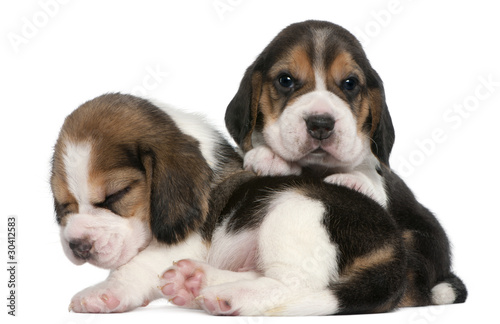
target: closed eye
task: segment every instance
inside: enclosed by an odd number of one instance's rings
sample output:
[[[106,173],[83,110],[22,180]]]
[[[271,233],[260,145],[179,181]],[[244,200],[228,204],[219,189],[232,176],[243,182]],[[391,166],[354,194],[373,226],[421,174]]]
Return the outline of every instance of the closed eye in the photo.
[[[105,200],[102,202],[94,204],[96,207],[101,208],[111,209],[112,205],[120,200],[131,190],[131,186],[130,186],[125,187],[125,188],[105,197]]]
[[[66,216],[72,213],[74,213],[74,211],[71,207],[72,204],[70,203],[62,203],[55,202],[56,221],[57,221],[58,224],[61,224],[62,219]]]

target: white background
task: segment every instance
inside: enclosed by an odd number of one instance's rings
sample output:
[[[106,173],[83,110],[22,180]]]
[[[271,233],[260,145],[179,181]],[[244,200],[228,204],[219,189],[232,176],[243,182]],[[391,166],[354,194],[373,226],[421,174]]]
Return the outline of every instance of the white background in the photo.
[[[498,317],[498,218],[499,146],[500,60],[498,8],[494,8],[491,1],[374,0],[366,1],[267,1],[261,0],[147,1],[41,1],[2,1],[0,9],[0,112],[0,163],[1,269],[6,268],[7,252],[6,239],[7,215],[18,216],[18,315],[14,320],[7,315],[7,272],[3,269],[0,281],[0,318],[15,322],[79,323],[83,324],[191,321],[238,323],[294,323],[310,321],[304,318],[224,318],[168,306],[163,301],[132,313],[109,315],[81,315],[66,312],[72,294],[105,278],[107,272],[87,265],[76,267],[66,259],[59,244],[48,181],[52,148],[65,116],[83,102],[103,93],[116,91],[140,93],[186,110],[204,113],[224,131],[223,117],[226,106],[236,91],[244,71],[270,40],[287,24],[308,19],[320,19],[335,22],[354,32],[362,41],[370,60],[385,82],[387,100],[396,130],[397,138],[391,161],[393,168],[401,174],[422,202],[436,213],[453,242],[454,268],[469,287],[469,300],[461,305],[404,309],[389,314],[314,318],[315,322],[361,323],[454,323],[460,320],[481,322],[485,319]]]

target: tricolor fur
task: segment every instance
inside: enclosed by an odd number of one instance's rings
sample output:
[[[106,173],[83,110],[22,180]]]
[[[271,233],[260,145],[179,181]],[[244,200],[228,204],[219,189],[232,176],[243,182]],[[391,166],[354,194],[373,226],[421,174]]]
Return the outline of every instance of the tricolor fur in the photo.
[[[128,311],[164,296],[177,305],[203,308],[212,314],[269,315],[307,315],[382,312],[394,309],[404,297],[407,285],[407,253],[402,235],[391,216],[377,203],[356,191],[330,184],[313,177],[260,177],[242,170],[242,160],[216,131],[197,117],[169,109],[163,110],[146,100],[126,95],[108,94],[87,102],[67,117],[55,147],[51,182],[63,247],[70,260],[77,264],[88,262],[111,270],[108,279],[75,294],[69,308],[76,312],[117,312]],[[181,259],[171,268],[172,262]]]
[[[111,270],[109,278],[102,283],[84,290],[73,298],[70,308],[78,312],[104,312],[129,310],[162,296],[157,287],[157,276],[176,260],[183,257],[204,258],[203,247],[198,230],[204,222],[208,211],[209,194],[213,185],[228,172],[241,168],[239,157],[218,132],[204,122],[201,118],[166,107],[162,110],[150,102],[136,97],[118,94],[107,94],[85,103],[66,118],[55,147],[53,159],[51,183],[54,199],[57,221],[60,226],[63,249],[68,258],[76,264],[90,263]]]
[[[326,182],[338,184],[353,188],[371,197],[388,210],[403,232],[409,256],[410,269],[407,275],[409,284],[401,305],[426,305],[436,303],[464,302],[467,295],[466,288],[460,279],[451,272],[450,246],[446,234],[432,213],[419,203],[405,184],[389,167],[389,158],[395,137],[392,121],[386,104],[383,82],[368,60],[360,44],[353,35],[341,27],[328,22],[307,21],[291,25],[278,34],[250,66],[244,75],[237,93],[227,107],[226,124],[231,135],[245,153],[244,160],[245,168],[261,175],[282,175],[301,174],[311,177],[323,178]]]

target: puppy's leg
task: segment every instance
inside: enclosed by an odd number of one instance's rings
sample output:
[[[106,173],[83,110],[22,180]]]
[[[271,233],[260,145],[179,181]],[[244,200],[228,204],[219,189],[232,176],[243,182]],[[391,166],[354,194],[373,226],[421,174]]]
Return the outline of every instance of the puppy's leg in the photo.
[[[378,202],[381,206],[385,207],[387,204],[387,195],[383,186],[383,182],[380,178],[375,175],[376,179],[372,179],[375,177],[369,177],[366,172],[358,171],[353,171],[349,173],[339,173],[333,174],[329,176],[324,179],[325,182],[342,186],[355,190],[369,197]]]
[[[229,282],[233,282],[243,280],[253,280],[261,276],[255,272],[250,271],[246,272],[236,272],[218,269],[206,263],[193,260],[185,259],[177,262],[165,272],[161,278],[160,283],[163,295],[176,305],[191,308],[200,308],[200,292],[203,288]]]
[[[146,249],[142,251],[128,263],[112,271],[106,280],[96,285],[85,289],[75,295],[72,299],[69,309],[72,311],[82,313],[99,313],[122,312],[129,311],[141,306],[146,306],[149,302],[162,297],[161,291],[158,288],[158,276],[172,264],[173,260],[177,260],[183,257],[204,258],[203,251],[207,251],[198,235],[193,235],[184,242],[173,246],[168,246],[157,243],[151,243]]]
[[[252,171],[259,175],[265,176],[270,175],[300,175],[302,170],[298,164],[286,161],[271,150],[271,148],[266,145],[259,145],[246,153],[244,157],[244,168],[249,171]]]
[[[309,198],[297,191],[289,190],[270,197],[266,210],[267,214],[257,229],[253,229],[257,243],[256,266],[259,272],[234,272],[218,269],[205,263],[189,260],[180,261],[165,274],[163,290],[177,304],[199,305],[209,313],[217,315],[315,315],[382,312],[394,309],[399,302],[404,290],[406,258],[396,229],[385,212],[366,215],[371,224],[379,224],[383,229],[368,224],[372,231],[357,231],[358,218],[351,223],[351,217],[340,210],[335,212],[320,201]],[[366,239],[372,247],[359,248],[357,239]],[[351,243],[344,241],[350,234],[357,238]],[[224,230],[220,232],[228,238],[235,237]],[[178,303],[177,296],[189,297]],[[347,263],[340,269],[341,257]],[[234,242],[226,241],[229,245],[234,246]]]
[[[332,243],[323,222],[325,208],[321,202],[306,197],[297,192],[290,191],[276,194],[268,206],[268,213],[262,222],[256,234],[258,249],[257,254],[259,273],[231,273],[217,269],[204,267],[206,287],[201,286],[197,300],[206,311],[212,314],[239,315],[311,315],[332,314],[338,311],[339,303],[329,287],[331,281],[338,276],[338,248]]]

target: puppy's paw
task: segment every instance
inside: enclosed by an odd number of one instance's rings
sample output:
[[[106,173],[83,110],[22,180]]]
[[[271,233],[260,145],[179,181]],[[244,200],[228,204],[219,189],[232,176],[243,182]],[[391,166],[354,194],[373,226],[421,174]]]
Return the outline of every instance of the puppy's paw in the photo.
[[[239,312],[233,308],[229,300],[222,299],[216,296],[205,296],[203,295],[198,298],[201,306],[204,310],[210,314],[215,315],[222,315],[235,316],[239,315]]]
[[[272,151],[269,147],[263,145],[254,148],[246,153],[244,157],[244,168],[249,171],[252,171],[258,175],[268,176],[301,175],[301,167],[295,163],[286,161]]]
[[[160,285],[163,295],[171,301],[174,305],[192,308],[199,308],[196,298],[198,297],[203,286],[205,285],[206,279],[205,273],[200,263],[186,259],[176,263],[164,273],[160,279]]]
[[[382,194],[378,194],[377,191],[370,180],[365,176],[356,174],[344,173],[340,173],[336,174],[332,174],[324,179],[325,182],[342,186],[355,190],[371,198],[379,203],[384,207],[386,203],[386,197]]]
[[[72,299],[68,310],[78,313],[107,313],[124,312],[132,310],[138,307],[147,305],[147,301],[138,302],[137,298],[128,298],[127,294],[124,290],[117,286],[115,288],[110,282],[104,282],[94,286],[93,286],[83,290],[75,295]]]

